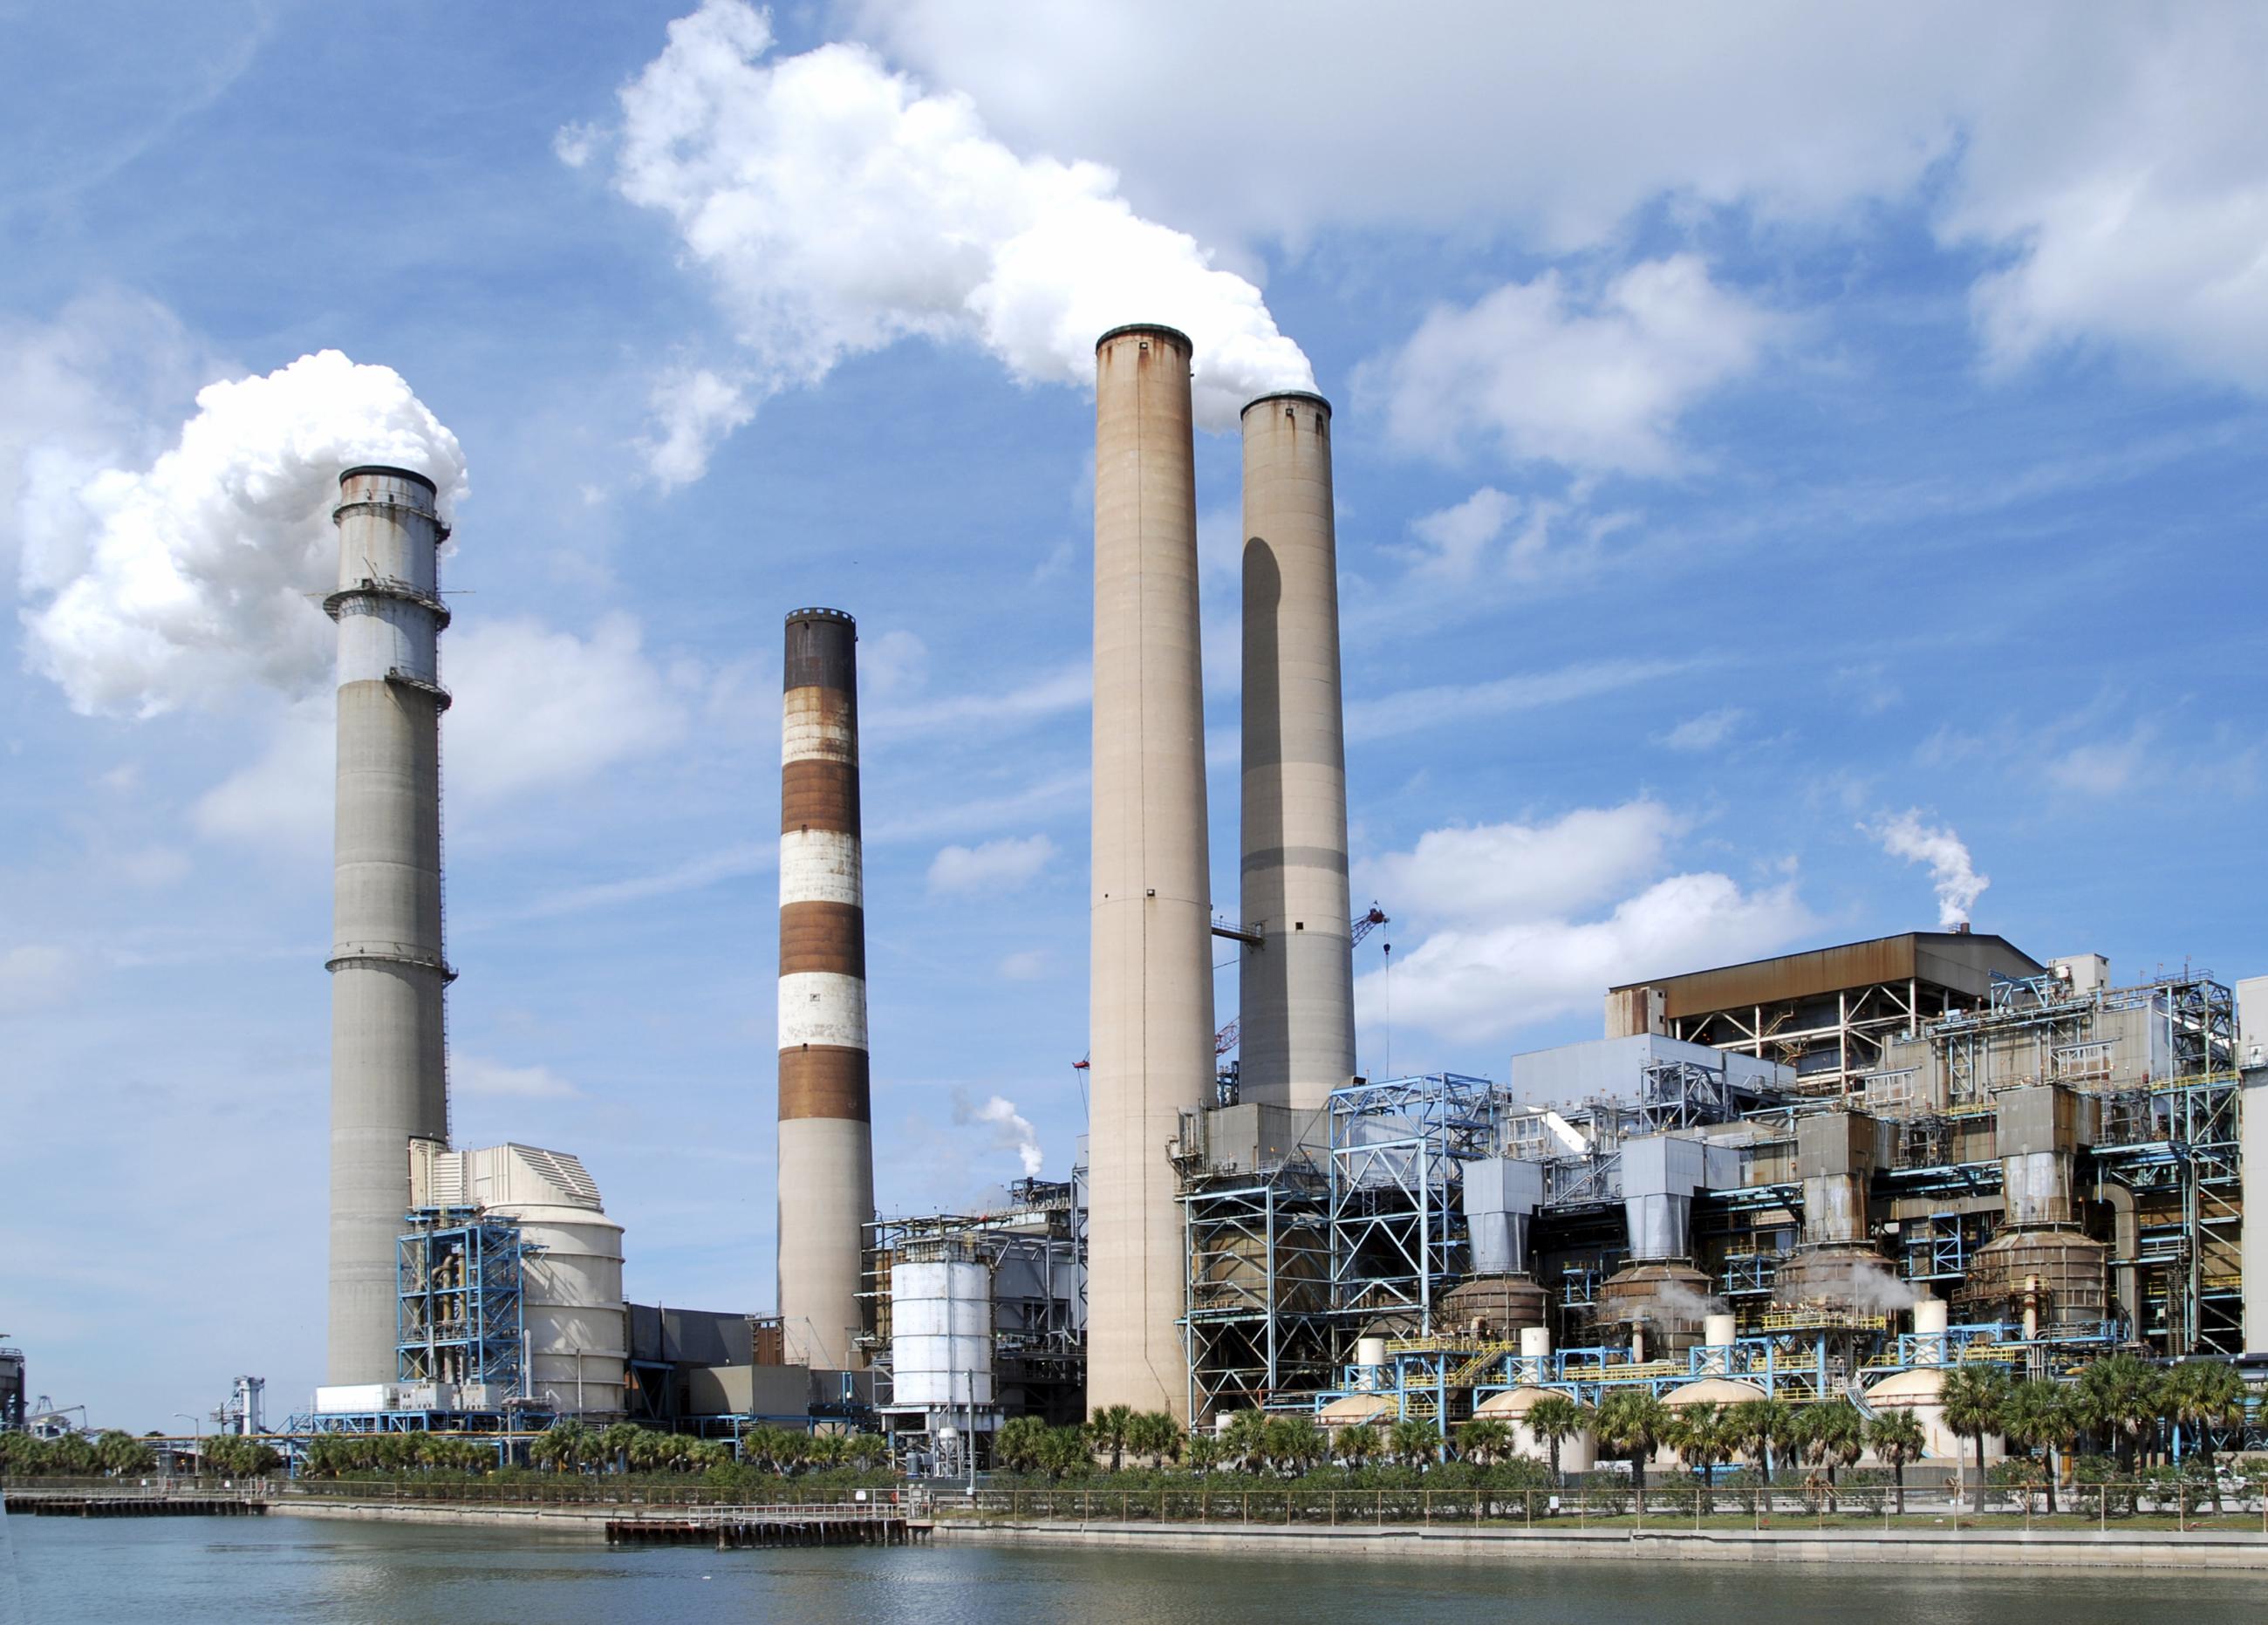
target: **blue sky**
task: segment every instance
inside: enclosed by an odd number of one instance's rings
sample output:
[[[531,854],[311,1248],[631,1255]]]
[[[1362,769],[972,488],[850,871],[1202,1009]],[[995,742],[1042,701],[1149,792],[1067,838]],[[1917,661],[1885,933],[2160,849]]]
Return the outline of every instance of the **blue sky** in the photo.
[[[1512,1051],[1592,1034],[1607,982],[1939,922],[1941,892],[2029,952],[2259,972],[2264,459],[2268,363],[2268,24],[2235,8],[2169,8],[2074,24],[2060,8],[1657,9],[1641,27],[1542,7],[1447,7],[1388,39],[1367,7],[1086,4],[1027,17],[959,0],[755,10],[677,4],[578,9],[418,5],[0,8],[24,95],[0,107],[0,588],[15,596],[0,703],[0,1330],[28,1348],[34,1388],[137,1428],[215,1403],[239,1370],[296,1408],[320,1370],[328,1017],[329,733],[317,585],[329,536],[291,494],[340,452],[454,441],[465,468],[445,649],[454,1130],[578,1152],[626,1226],[632,1296],[724,1309],[770,1306],[778,629],[791,607],[839,605],[861,621],[879,1191],[893,1210],[966,1204],[1020,1171],[1016,1134],[979,1114],[1005,1097],[1061,1174],[1083,1123],[1091,416],[1079,354],[1115,320],[1186,324],[1217,399],[1306,376],[1335,401],[1356,890],[1395,917],[1361,953],[1364,1065],[1501,1073]],[[1217,898],[1234,900],[1237,448],[1217,433],[1199,444]],[[270,374],[327,349],[384,374]]]

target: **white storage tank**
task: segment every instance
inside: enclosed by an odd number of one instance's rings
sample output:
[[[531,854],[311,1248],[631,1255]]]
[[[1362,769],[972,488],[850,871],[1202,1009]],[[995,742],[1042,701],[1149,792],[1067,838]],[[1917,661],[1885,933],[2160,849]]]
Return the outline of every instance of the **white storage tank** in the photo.
[[[968,1248],[948,1246],[901,1254],[891,1272],[891,1340],[894,1410],[924,1409],[950,1418],[972,1404],[979,1410],[978,1426],[986,1426],[982,1412],[995,1403],[990,1268]]]
[[[457,1151],[412,1149],[412,1204],[470,1205],[519,1223],[524,1242],[538,1251],[526,1261],[523,1295],[529,1394],[541,1408],[563,1415],[607,1415],[622,1410],[627,1354],[622,1278],[622,1227],[606,1216],[597,1185],[574,1155],[513,1143]]]

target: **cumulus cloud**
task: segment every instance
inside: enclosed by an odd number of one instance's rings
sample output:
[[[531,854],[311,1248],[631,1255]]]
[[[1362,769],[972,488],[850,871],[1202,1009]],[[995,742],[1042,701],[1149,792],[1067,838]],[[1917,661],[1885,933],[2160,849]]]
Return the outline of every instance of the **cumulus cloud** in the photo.
[[[1660,875],[1682,820],[1658,802],[1644,798],[1613,808],[1577,810],[1545,825],[1502,824],[1429,832],[1410,849],[1365,864],[1364,891],[1375,889],[1398,918],[1428,930],[1417,945],[1396,953],[1391,973],[1392,1019],[1457,1042],[1498,1041],[1522,1026],[1594,1005],[1607,987],[1650,974],[1751,958],[1774,951],[1815,927],[1792,879],[1750,891],[1718,871]],[[1357,979],[1358,1017],[1367,1026],[1385,1018],[1388,973],[1378,970]]]
[[[1275,326],[1258,288],[1220,268],[1193,238],[1138,215],[1107,167],[1015,152],[991,136],[967,95],[930,92],[862,46],[838,43],[778,58],[769,16],[740,0],[710,0],[669,26],[667,47],[622,92],[612,180],[622,196],[673,220],[686,259],[706,271],[746,356],[735,376],[688,374],[668,388],[649,461],[665,484],[696,477],[711,448],[765,395],[822,379],[843,359],[910,338],[978,343],[1024,381],[1085,384],[1092,379],[1094,342],[1106,328],[1129,321],[1168,322],[1193,338],[1197,409],[1209,426],[1228,427],[1245,401],[1274,388],[1314,386],[1307,358]],[[560,140],[562,157],[589,158],[595,137],[573,126]]]
[[[716,446],[754,417],[755,410],[744,382],[727,379],[709,368],[671,369],[656,381],[648,396],[654,425],[641,447],[655,481],[666,489],[701,479]]]
[[[1886,7],[1753,6],[1731,32],[1713,10],[1671,4],[1644,7],[1642,27],[1616,8],[1448,5],[1397,15],[1394,50],[1380,51],[1372,10],[1353,0],[1313,0],[1292,32],[1270,10],[1181,0],[1104,0],[1074,8],[1001,8],[980,0],[863,0],[859,31],[907,65],[976,96],[995,128],[1026,148],[1078,150],[1142,178],[1144,199],[1217,236],[1265,235],[1298,242],[1322,231],[1498,226],[1553,254],[1613,246],[1643,210],[1735,211],[1834,226],[1867,220],[1871,202],[1918,203],[1942,244],[1984,257],[1974,307],[1987,355],[2010,364],[2068,343],[2107,342],[2258,392],[2268,389],[2268,123],[2257,118],[2258,85],[2268,74],[2268,11],[2241,6],[2130,8],[2089,16],[2083,28],[2054,0],[2020,0],[1984,12],[1945,0]],[[1476,161],[1495,153],[1549,154],[1544,162]]]
[[[1940,930],[1950,930],[1968,923],[1976,903],[1991,881],[1976,872],[1969,849],[1951,828],[1926,825],[1918,809],[1911,810],[1861,827],[1874,837],[1889,855],[1929,866],[1939,907]]]
[[[928,886],[933,894],[996,893],[1018,888],[1035,877],[1054,857],[1057,849],[1050,838],[1042,834],[1023,838],[1003,838],[974,846],[950,845],[939,851],[928,871]]]
[[[1025,1177],[1038,1177],[1043,1166],[1043,1156],[1034,1125],[1019,1112],[1012,1100],[994,1093],[980,1105],[971,1103],[965,1095],[956,1094],[954,1116],[955,1123],[989,1127],[992,1149],[1014,1151],[1019,1157]]]
[[[1491,486],[1484,486],[1461,504],[1421,516],[1411,522],[1410,529],[1426,546],[1416,561],[1418,570],[1458,583],[1474,576],[1484,551],[1502,534],[1520,505],[1517,499]]]
[[[588,782],[606,768],[670,747],[684,737],[688,718],[683,702],[643,651],[637,621],[621,615],[607,617],[585,637],[526,619],[458,624],[444,639],[444,677],[456,697],[444,724],[443,770],[451,808],[480,812],[535,790]],[[210,836],[313,847],[330,839],[335,724],[335,696],[328,693],[294,703],[276,717],[260,755],[201,797],[191,813],[198,830]]]
[[[1345,733],[1350,741],[1367,740],[1576,702],[1691,670],[1691,661],[1616,659],[1585,662],[1542,672],[1521,673],[1467,684],[1434,685],[1352,702],[1345,709]]]
[[[1512,463],[1550,461],[1581,470],[1666,474],[1682,462],[1675,435],[1679,418],[1704,395],[1754,368],[1779,319],[1713,282],[1697,255],[1682,254],[1631,266],[1586,298],[1556,272],[1503,285],[1469,306],[1437,306],[1401,349],[1366,371],[1365,379],[1385,396],[1388,433],[1407,450],[1452,459],[1479,439],[1491,441]]]
[[[321,350],[268,375],[208,385],[175,443],[145,468],[108,467],[89,472],[43,508],[26,538],[35,606],[24,611],[27,658],[81,712],[151,716],[188,705],[212,705],[249,684],[302,694],[319,687],[332,668],[334,632],[313,602],[335,576],[335,537],[329,518],[340,469],[356,462],[392,462],[423,471],[439,485],[445,515],[466,490],[466,466],[457,441],[391,368],[356,364],[336,350]]]
[[[512,1067],[485,1057],[457,1055],[449,1063],[451,1090],[468,1095],[526,1099],[564,1099],[579,1097],[581,1091],[542,1065]]]

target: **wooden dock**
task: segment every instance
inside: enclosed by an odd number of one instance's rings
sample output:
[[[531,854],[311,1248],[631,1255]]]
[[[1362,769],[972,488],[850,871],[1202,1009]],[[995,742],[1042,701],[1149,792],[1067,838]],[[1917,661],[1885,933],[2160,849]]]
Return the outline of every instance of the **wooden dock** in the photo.
[[[94,1518],[247,1516],[265,1514],[267,1508],[264,1499],[253,1496],[89,1495],[28,1494],[11,1492],[4,1499],[9,1515]]]
[[[905,1507],[886,1504],[866,1505],[724,1507],[669,1517],[647,1517],[607,1520],[604,1530],[608,1545],[667,1544],[711,1546],[717,1548],[864,1545],[905,1545],[928,1540],[934,1526],[927,1519],[912,1518]]]

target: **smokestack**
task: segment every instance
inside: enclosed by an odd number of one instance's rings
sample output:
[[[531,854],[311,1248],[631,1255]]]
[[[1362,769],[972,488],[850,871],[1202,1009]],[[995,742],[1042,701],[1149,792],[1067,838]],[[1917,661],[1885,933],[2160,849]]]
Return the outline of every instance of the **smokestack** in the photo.
[[[413,1139],[446,1140],[448,1132],[444,1018],[445,988],[453,976],[443,957],[438,722],[450,700],[438,682],[438,636],[450,616],[438,592],[438,549],[449,533],[437,517],[435,484],[419,473],[386,467],[354,467],[340,475],[341,499],[333,514],[340,541],[339,587],[323,605],[338,626],[334,948],[326,967],[333,975],[330,1278],[328,1373],[332,1385],[392,1381],[397,1374],[397,1242],[409,1198],[409,1143]]]
[[[1350,1082],[1355,1064],[1347,821],[1329,402],[1310,393],[1264,396],[1243,408],[1243,670],[1241,924],[1261,939],[1244,947],[1240,968],[1240,1092],[1241,1099],[1311,1113],[1325,1108],[1329,1092]]]
[[[786,618],[781,820],[778,1016],[777,1300],[791,1362],[848,1370],[863,1363],[858,1349],[863,1226],[873,1217],[854,621],[840,610],[796,610]]]
[[[1180,1134],[1180,1117],[1209,1103],[1213,1077],[1211,920],[1194,489],[1189,340],[1172,328],[1144,325],[1116,328],[1098,341],[1094,555],[1095,588],[1091,951],[1090,1184],[1087,1397],[1090,1414],[1114,1403],[1188,1417],[1188,1370],[1176,1325],[1183,1306],[1182,1231],[1167,1144]]]

